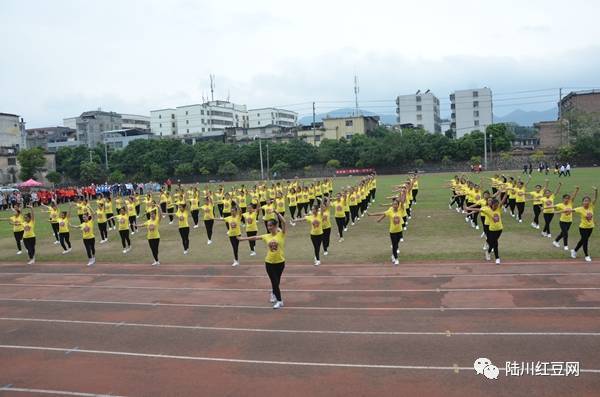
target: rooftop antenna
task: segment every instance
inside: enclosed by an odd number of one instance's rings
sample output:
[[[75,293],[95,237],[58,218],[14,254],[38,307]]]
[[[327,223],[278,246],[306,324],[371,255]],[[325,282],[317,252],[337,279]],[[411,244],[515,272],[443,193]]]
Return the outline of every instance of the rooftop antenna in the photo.
[[[355,116],[358,116],[359,114],[358,94],[359,92],[358,78],[355,74],[354,79],[354,85],[355,103]]]
[[[425,93],[426,94],[430,92],[430,89],[427,89]]]
[[[416,93],[415,95],[419,95],[421,91],[420,92],[420,88]]]
[[[210,81],[211,97],[211,101],[214,101],[214,92],[215,80],[215,76],[212,74],[210,74]]]
[[[227,101],[228,102],[230,102],[230,91],[228,88]]]

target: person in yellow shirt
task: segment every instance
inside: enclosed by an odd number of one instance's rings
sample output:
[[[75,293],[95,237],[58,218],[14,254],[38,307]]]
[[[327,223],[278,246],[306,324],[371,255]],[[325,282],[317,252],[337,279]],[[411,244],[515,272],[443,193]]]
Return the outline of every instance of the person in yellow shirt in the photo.
[[[554,216],[554,203],[555,197],[559,194],[561,187],[561,182],[559,182],[556,190],[554,193],[548,189],[545,189],[543,198],[542,198],[544,225],[543,229],[541,233],[543,237],[551,238],[551,233],[550,226]]]
[[[150,213],[150,218],[140,226],[147,228],[147,237],[148,243],[150,247],[154,261],[151,266],[160,266],[159,255],[160,234],[159,229],[160,221],[162,218],[163,213],[159,213],[160,209],[158,207],[156,210]]]
[[[66,254],[72,251],[72,246],[70,240],[70,215],[71,205],[69,205],[68,211],[62,211],[58,220],[59,226],[59,238],[60,244],[63,249],[63,254]]]
[[[238,250],[239,246],[239,242],[238,238],[241,234],[241,215],[240,211],[237,206],[231,206],[231,215],[225,218],[219,218],[218,221],[224,221],[228,225],[228,229],[227,234],[230,240],[234,256],[234,260],[231,266],[235,267],[239,265]]]
[[[48,205],[41,204],[41,206],[45,208],[45,212],[48,212],[49,219],[55,240],[54,244],[57,245],[59,244],[59,229],[58,222],[59,210],[55,202],[53,201]]]
[[[266,230],[268,228],[267,224],[269,220],[273,220],[277,219],[274,200],[269,198],[268,200],[267,198],[267,203],[261,208],[263,211],[263,219]]]
[[[542,201],[544,195],[544,191],[548,188],[548,181],[547,179],[544,187],[538,184],[535,186],[534,190],[527,193],[531,198],[533,206],[534,218],[531,226],[536,229],[540,229],[539,221],[539,217],[542,211],[543,202]]]
[[[344,204],[342,194],[338,192],[335,199],[332,201],[331,205],[334,209],[334,215],[337,227],[338,228],[339,242],[343,242],[344,240],[343,234],[345,227],[345,219]]]
[[[577,195],[579,190],[579,186],[578,185],[572,195],[564,194],[562,203],[560,203],[554,206],[555,211],[560,214],[559,224],[561,232],[552,243],[555,247],[560,248],[560,241],[563,240],[564,251],[569,251],[568,242],[568,236],[570,228],[572,224],[573,203]]]
[[[515,194],[516,216],[518,223],[522,223],[523,219],[523,215],[525,207],[526,197],[526,191],[529,179],[527,183],[519,180],[516,184],[516,186],[514,189]],[[531,176],[528,177],[531,178]]]
[[[487,242],[488,248],[485,254],[486,260],[491,260],[491,252],[493,251],[496,259],[495,263],[499,266],[501,262],[499,252],[499,238],[503,231],[502,214],[502,207],[505,201],[508,197],[507,195],[503,195],[502,202],[495,198],[491,200],[489,205],[478,209],[476,207],[473,211],[483,213],[489,222],[489,227],[487,237]]]
[[[123,249],[123,254],[125,254],[131,250],[131,243],[129,235],[129,218],[125,209],[126,208],[120,208],[119,213],[115,216],[112,217],[114,222],[116,221]]]
[[[0,220],[7,221],[12,225],[13,229],[13,233],[17,248],[17,255],[22,255],[22,247],[21,243],[23,239],[24,230],[23,225],[24,219],[20,209],[17,207],[13,207],[14,214],[8,218],[1,218]]]
[[[312,207],[310,215],[306,215],[304,218],[296,219],[296,222],[303,221],[307,222],[310,226],[310,236],[311,240],[314,250],[314,266],[318,266],[321,264],[320,257],[320,251],[323,239],[323,222],[321,214],[319,211],[319,206]]]
[[[214,221],[214,208],[212,200],[210,196],[206,196],[204,205],[201,208],[203,216],[203,220],[205,227],[208,241],[207,242],[208,245],[212,244],[212,240]]]
[[[384,212],[378,213],[368,213],[368,216],[373,216],[378,217],[377,222],[381,222],[386,216],[389,220],[389,232],[392,245],[392,262],[394,266],[399,264],[398,254],[399,252],[399,244],[403,228],[403,212],[400,208],[405,205],[403,204],[406,193],[403,192],[399,198],[394,198],[392,202],[392,206]]]
[[[96,211],[96,218],[99,230],[101,235],[101,239],[100,243],[103,244],[108,242],[108,237],[107,216],[104,203],[100,203]]]
[[[106,212],[108,229],[111,230],[115,230],[116,228],[116,224],[113,217],[114,215],[114,204],[112,199],[110,195],[108,194],[105,196],[101,195],[104,199],[105,206]]]
[[[294,219],[297,207],[297,198],[296,191],[294,187],[291,187],[288,191],[287,196],[288,204],[289,212],[290,210],[291,219]]]
[[[412,182],[412,204],[416,204],[417,200],[416,201],[419,190],[419,184],[418,177],[419,179],[418,171],[414,171],[416,172],[412,175],[413,184]]]
[[[355,188],[351,188],[349,192],[349,201],[350,217],[351,225],[355,225],[356,220],[357,222],[358,214],[358,196],[357,189]]]
[[[173,223],[175,207],[175,203],[176,197],[172,197],[170,193],[168,191],[166,194],[166,199],[167,199],[166,203],[167,213],[169,217],[169,224]]]
[[[194,188],[194,189],[190,198],[189,199],[191,215],[193,220],[194,224],[193,228],[195,229],[199,227],[198,223],[199,221],[200,202],[200,198],[199,193],[197,188]]]
[[[285,216],[285,197],[284,197],[282,192],[278,192],[276,193],[275,204],[275,211],[283,216]],[[281,229],[281,224],[280,227]]]
[[[233,205],[234,207],[234,203],[232,200],[230,192],[226,192],[223,197],[222,204],[222,214],[221,218],[226,218],[230,216],[231,216],[232,210]],[[229,229],[229,225],[226,221],[226,228]]]
[[[178,221],[178,225],[179,233],[181,238],[184,251],[184,255],[187,255],[189,251],[189,221],[188,223],[189,218],[189,214],[187,210],[187,205],[184,203],[179,205],[175,215]]]
[[[251,204],[246,208],[248,208],[247,212],[242,214],[244,220],[246,225],[246,233],[247,237],[251,237],[256,236],[258,232],[257,219],[257,215],[258,215],[255,204]],[[256,244],[255,240],[249,240],[250,253],[251,257],[256,255],[255,248],[255,244]]]
[[[268,233],[259,236],[237,237],[238,241],[264,241],[267,247],[267,253],[265,259],[265,268],[271,282],[272,290],[270,296],[270,302],[274,304],[272,309],[278,309],[283,307],[283,301],[280,289],[280,280],[285,267],[285,242],[287,227],[285,219],[281,214],[277,214],[278,220],[272,219],[267,222]],[[278,228],[278,223],[282,224],[282,229]]]
[[[29,265],[35,264],[35,248],[36,244],[35,225],[35,217],[33,208],[31,205],[27,207],[30,208],[30,212],[24,215],[23,222],[23,228],[24,232],[23,237],[23,242],[27,251],[29,259],[27,263]]]
[[[223,209],[224,209],[223,199],[224,197],[224,189],[223,185],[220,185],[215,193],[215,199],[219,213],[219,217],[224,217]]]
[[[82,236],[84,245],[88,259],[87,266],[91,266],[95,264],[95,237],[94,232],[93,217],[91,211],[83,214],[83,221],[78,227],[82,232]]]
[[[159,204],[161,209],[161,213],[166,214],[167,210],[167,192],[163,189],[161,187],[159,194]]]
[[[581,247],[583,249],[587,263],[592,261],[588,251],[589,239],[593,231],[595,225],[594,220],[594,210],[598,196],[598,189],[593,186],[594,194],[593,201],[589,196],[585,196],[582,201],[582,206],[576,208],[572,210],[580,216],[579,233],[580,231],[580,239],[575,247],[571,252],[571,256],[574,260],[577,256],[577,252]]]
[[[133,236],[138,229],[137,220],[137,216],[135,208],[135,199],[131,195],[125,202],[125,207],[127,211],[131,233]]]
[[[331,222],[331,209],[329,197],[325,196],[321,203],[321,209],[320,207],[322,222],[323,236],[323,240],[322,245],[323,243],[324,256],[328,256],[328,249],[330,245],[330,238],[332,225]]]

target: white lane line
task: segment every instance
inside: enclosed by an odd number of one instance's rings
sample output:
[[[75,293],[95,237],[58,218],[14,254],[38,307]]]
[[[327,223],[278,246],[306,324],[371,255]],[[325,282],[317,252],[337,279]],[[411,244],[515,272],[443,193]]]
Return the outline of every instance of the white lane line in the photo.
[[[559,273],[499,273],[463,274],[459,273],[449,274],[415,275],[345,275],[324,275],[284,273],[285,278],[355,278],[381,278],[385,279],[394,278],[411,279],[434,278],[487,277],[501,277],[505,276],[509,277],[518,276],[528,277],[547,276],[599,276],[600,272],[574,272],[570,273],[564,272]],[[78,277],[85,276],[108,277],[142,277],[158,278],[162,277],[169,278],[234,278],[258,278],[265,279],[269,277],[265,275],[227,275],[181,274],[155,274],[133,273],[91,273],[31,272],[0,272],[0,276],[9,275],[74,276]]]
[[[534,336],[572,336],[595,337],[600,336],[600,332],[486,332],[454,332],[447,330],[442,332],[400,331],[348,331],[326,330],[302,330],[249,328],[194,326],[163,324],[135,323],[123,322],[92,321],[78,320],[51,319],[31,318],[9,317],[0,317],[0,321],[28,322],[87,325],[114,326],[168,329],[212,331],[247,332],[262,333],[308,334],[343,335],[372,335],[395,336],[417,336],[421,335],[434,336]],[[78,348],[71,351],[78,351]]]
[[[208,357],[174,355],[130,352],[80,349],[75,354],[89,354],[147,358],[153,358],[177,360],[220,362],[247,364],[280,365],[289,366],[324,367],[349,368],[374,369],[431,370],[452,370],[450,371],[462,370],[472,372],[474,367],[442,366],[397,365],[367,364],[337,363],[281,361],[260,360]],[[0,349],[43,351],[48,351],[63,352],[68,349],[62,348],[38,346],[8,345],[0,345]],[[580,369],[580,373],[600,373],[600,369]]]
[[[506,292],[515,291],[577,291],[600,290],[600,287],[534,287],[530,288],[522,287],[508,287],[506,288],[440,288],[418,289],[285,289],[286,293],[296,292],[305,293],[305,292],[316,293],[322,292],[327,293],[391,293],[395,292],[399,293],[462,292],[497,292],[502,291]],[[23,288],[21,287],[36,288],[64,288],[87,289],[151,290],[166,291],[187,291],[210,292],[263,292],[271,290],[267,288],[214,288],[192,287],[163,287],[141,286],[97,285],[73,284],[45,284],[23,283],[0,283],[0,286]]]
[[[548,311],[557,310],[561,311],[578,310],[600,310],[600,306],[555,306],[525,307],[321,307],[299,306],[285,306],[285,310],[345,311],[343,310],[354,311],[505,311],[529,311]],[[113,301],[52,299],[22,298],[0,298],[0,302],[54,303],[90,304],[107,305],[129,305],[136,306],[165,307],[186,307],[209,308],[248,309],[269,310],[273,310],[271,306],[236,305],[220,304],[169,303],[149,302]]]
[[[37,389],[27,388],[18,388],[11,385],[6,386],[2,387],[1,386],[0,391],[19,392],[25,393],[40,394],[47,394],[61,396],[68,396],[91,397],[126,397],[113,394],[100,394],[80,392],[76,392],[60,390]]]

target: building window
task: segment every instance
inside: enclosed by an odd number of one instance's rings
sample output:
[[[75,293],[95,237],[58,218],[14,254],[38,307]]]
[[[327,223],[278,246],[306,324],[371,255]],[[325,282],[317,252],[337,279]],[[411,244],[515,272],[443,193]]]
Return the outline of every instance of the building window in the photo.
[[[475,117],[479,117],[479,111],[473,111],[473,116]]]
[[[186,120],[186,124],[189,124],[189,120]]]
[[[346,120],[345,122],[345,126],[353,126],[353,120]]]
[[[172,124],[172,127],[175,127],[175,122],[170,123]]]
[[[260,119],[257,123],[258,125],[262,124],[260,122]]]
[[[203,132],[205,132],[205,128],[203,126],[202,131]]]
[[[8,161],[8,165],[11,166],[16,166],[16,158],[12,157],[10,157],[6,160]]]
[[[477,101],[473,101],[473,106],[474,108],[478,108],[479,104],[479,102]]]
[[[175,119],[175,114],[171,114],[171,119]]]
[[[159,117],[157,118],[161,119],[162,117],[159,113]]]
[[[418,114],[417,116],[417,120],[420,121],[422,120],[422,115]]]
[[[189,133],[189,129],[186,129],[186,133]]]
[[[423,124],[417,124],[417,128],[422,128],[420,129],[424,128]]]
[[[204,110],[201,110],[200,114],[201,112],[201,115],[204,115]]]
[[[478,91],[473,91],[473,95],[474,99],[476,97],[478,97]]]
[[[474,120],[474,126],[479,126],[479,120]]]
[[[202,124],[205,124],[205,119],[201,119]]]
[[[260,113],[257,113],[257,117],[260,117]]]
[[[185,115],[188,115],[188,111],[187,112],[186,110]]]
[[[320,135],[316,135],[314,138],[315,142],[320,142],[321,138],[321,137]]]
[[[417,105],[416,108],[417,111],[422,111],[422,105]]]
[[[416,102],[421,102],[422,101],[421,96],[417,96],[416,98]]]
[[[348,140],[352,138],[352,134],[347,134],[346,136],[346,140],[347,138]]]
[[[159,123],[159,128],[162,128],[162,123]]]

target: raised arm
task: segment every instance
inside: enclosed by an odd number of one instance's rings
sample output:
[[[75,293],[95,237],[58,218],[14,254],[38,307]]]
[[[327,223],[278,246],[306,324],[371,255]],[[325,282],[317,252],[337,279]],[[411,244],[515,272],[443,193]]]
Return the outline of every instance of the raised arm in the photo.
[[[571,196],[571,201],[574,202],[577,196],[580,189],[579,185],[578,187],[577,185],[572,195]]]
[[[556,197],[559,193],[562,185],[562,182],[559,182],[557,186],[556,190],[554,194]]]
[[[592,204],[595,206],[598,196],[598,189],[597,187],[593,187],[594,193],[595,191],[594,196],[594,198]]]

